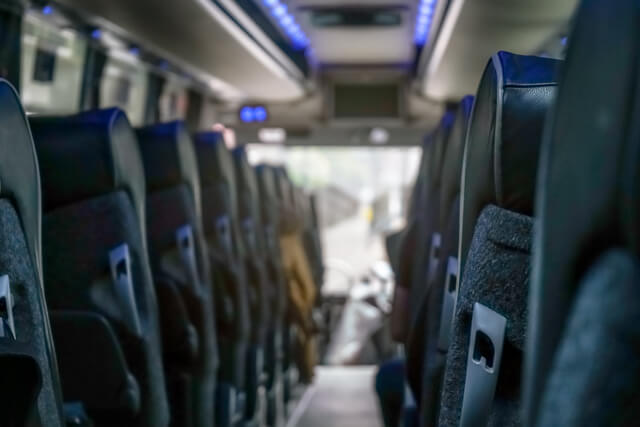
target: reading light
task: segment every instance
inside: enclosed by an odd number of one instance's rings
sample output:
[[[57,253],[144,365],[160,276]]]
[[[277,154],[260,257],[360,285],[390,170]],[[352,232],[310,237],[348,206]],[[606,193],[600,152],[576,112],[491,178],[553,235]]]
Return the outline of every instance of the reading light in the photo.
[[[267,117],[267,112],[264,106],[256,106],[253,111],[253,114],[256,122],[262,122],[266,121]]]
[[[255,119],[254,111],[253,107],[247,106],[241,108],[240,113],[240,118],[243,122],[248,123],[253,122]]]

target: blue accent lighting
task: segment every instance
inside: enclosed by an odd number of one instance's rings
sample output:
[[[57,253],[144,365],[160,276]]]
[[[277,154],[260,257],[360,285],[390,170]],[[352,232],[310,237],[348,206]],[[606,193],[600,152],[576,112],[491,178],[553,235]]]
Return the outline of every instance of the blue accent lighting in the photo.
[[[264,106],[256,106],[253,111],[253,114],[256,122],[263,122],[267,120],[267,112]]]
[[[248,123],[253,122],[255,119],[254,110],[251,106],[246,106],[241,108],[240,113],[240,118],[243,122]]]
[[[293,14],[289,13],[288,10],[287,5],[278,0],[262,0],[262,3],[268,8],[271,15],[276,18],[277,23],[281,29],[290,39],[294,48],[301,50],[307,48],[309,44],[309,41],[307,37],[296,22]]]
[[[422,46],[427,42],[437,1],[435,0],[421,0],[417,9],[416,23],[414,35],[414,40],[417,45]]]
[[[53,9],[52,6],[48,5],[47,5],[43,7],[42,12],[45,15],[49,15],[53,13]]]
[[[91,37],[95,39],[100,39],[102,34],[100,29],[94,29],[91,33]]]

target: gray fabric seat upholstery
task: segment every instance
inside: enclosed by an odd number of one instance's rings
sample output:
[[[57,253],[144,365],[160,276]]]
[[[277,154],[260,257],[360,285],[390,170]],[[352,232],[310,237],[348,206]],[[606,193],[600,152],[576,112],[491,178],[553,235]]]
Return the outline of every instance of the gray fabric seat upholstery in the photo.
[[[147,223],[149,251],[160,308],[160,314],[163,331],[164,360],[172,413],[172,425],[209,427],[214,425],[215,389],[215,378],[218,361],[215,328],[214,298],[209,261],[202,228],[200,186],[196,157],[190,136],[181,121],[148,126],[137,131],[147,182]]]
[[[66,400],[82,401],[97,426],[166,426],[170,422],[162,366],[160,328],[155,294],[147,252],[145,220],[145,181],[142,163],[135,135],[124,113],[117,109],[91,111],[67,117],[30,117],[42,177],[43,199],[43,266],[47,302],[50,310],[61,313],[61,319],[53,324],[64,391]],[[69,327],[75,334],[64,334]]]
[[[2,184],[0,191],[0,285],[0,370],[2,377],[0,391],[0,424],[8,426],[45,426],[60,427],[64,425],[60,387],[56,359],[42,284],[42,269],[40,225],[41,219],[40,180],[35,151],[27,120],[15,90],[6,80],[0,80],[0,126],[2,130],[0,138],[0,180]]]
[[[499,52],[490,59],[480,82],[468,130],[462,177],[458,258],[460,262],[457,289],[457,299],[449,350],[447,354],[440,405],[439,425],[467,425],[471,422],[500,426],[520,425],[520,378],[526,322],[533,198],[537,161],[544,121],[557,87],[556,70],[561,61],[550,59]],[[477,303],[507,320],[503,340],[497,340],[485,329],[472,330],[474,313]],[[482,385],[473,375],[474,369],[482,369],[493,382],[492,386]]]
[[[640,14],[637,0],[611,2],[600,0],[584,0],[575,17],[554,111],[548,119],[540,162],[536,214],[539,222],[533,244],[533,254],[529,328],[525,371],[525,426],[626,426],[637,425],[640,416],[639,293],[639,189],[638,170],[640,147],[638,136],[638,21]]]
[[[218,426],[225,426],[238,422],[244,418],[246,395],[246,368],[251,329],[246,274],[240,257],[243,250],[239,228],[237,202],[236,181],[232,157],[223,140],[221,134],[213,132],[204,132],[193,136],[200,178],[202,201],[202,222],[209,253],[216,296],[216,318],[220,363],[218,374],[218,384],[216,417]]]

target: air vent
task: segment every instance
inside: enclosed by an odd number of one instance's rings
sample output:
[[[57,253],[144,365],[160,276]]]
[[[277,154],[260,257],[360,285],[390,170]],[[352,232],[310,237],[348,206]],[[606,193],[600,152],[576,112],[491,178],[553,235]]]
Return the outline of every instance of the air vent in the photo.
[[[339,8],[324,8],[320,9],[313,9],[311,13],[311,21],[314,26],[323,28],[330,27],[394,27],[401,26],[403,21],[402,8],[375,8],[361,9]]]

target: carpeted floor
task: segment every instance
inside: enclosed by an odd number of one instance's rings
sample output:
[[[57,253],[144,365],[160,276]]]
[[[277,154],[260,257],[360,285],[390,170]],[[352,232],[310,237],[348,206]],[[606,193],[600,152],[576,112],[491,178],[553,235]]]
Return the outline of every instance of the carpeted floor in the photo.
[[[287,427],[381,427],[381,422],[373,385],[374,377],[377,368],[374,366],[368,367],[318,367],[316,373],[316,379],[313,386],[308,388],[291,417]]]

